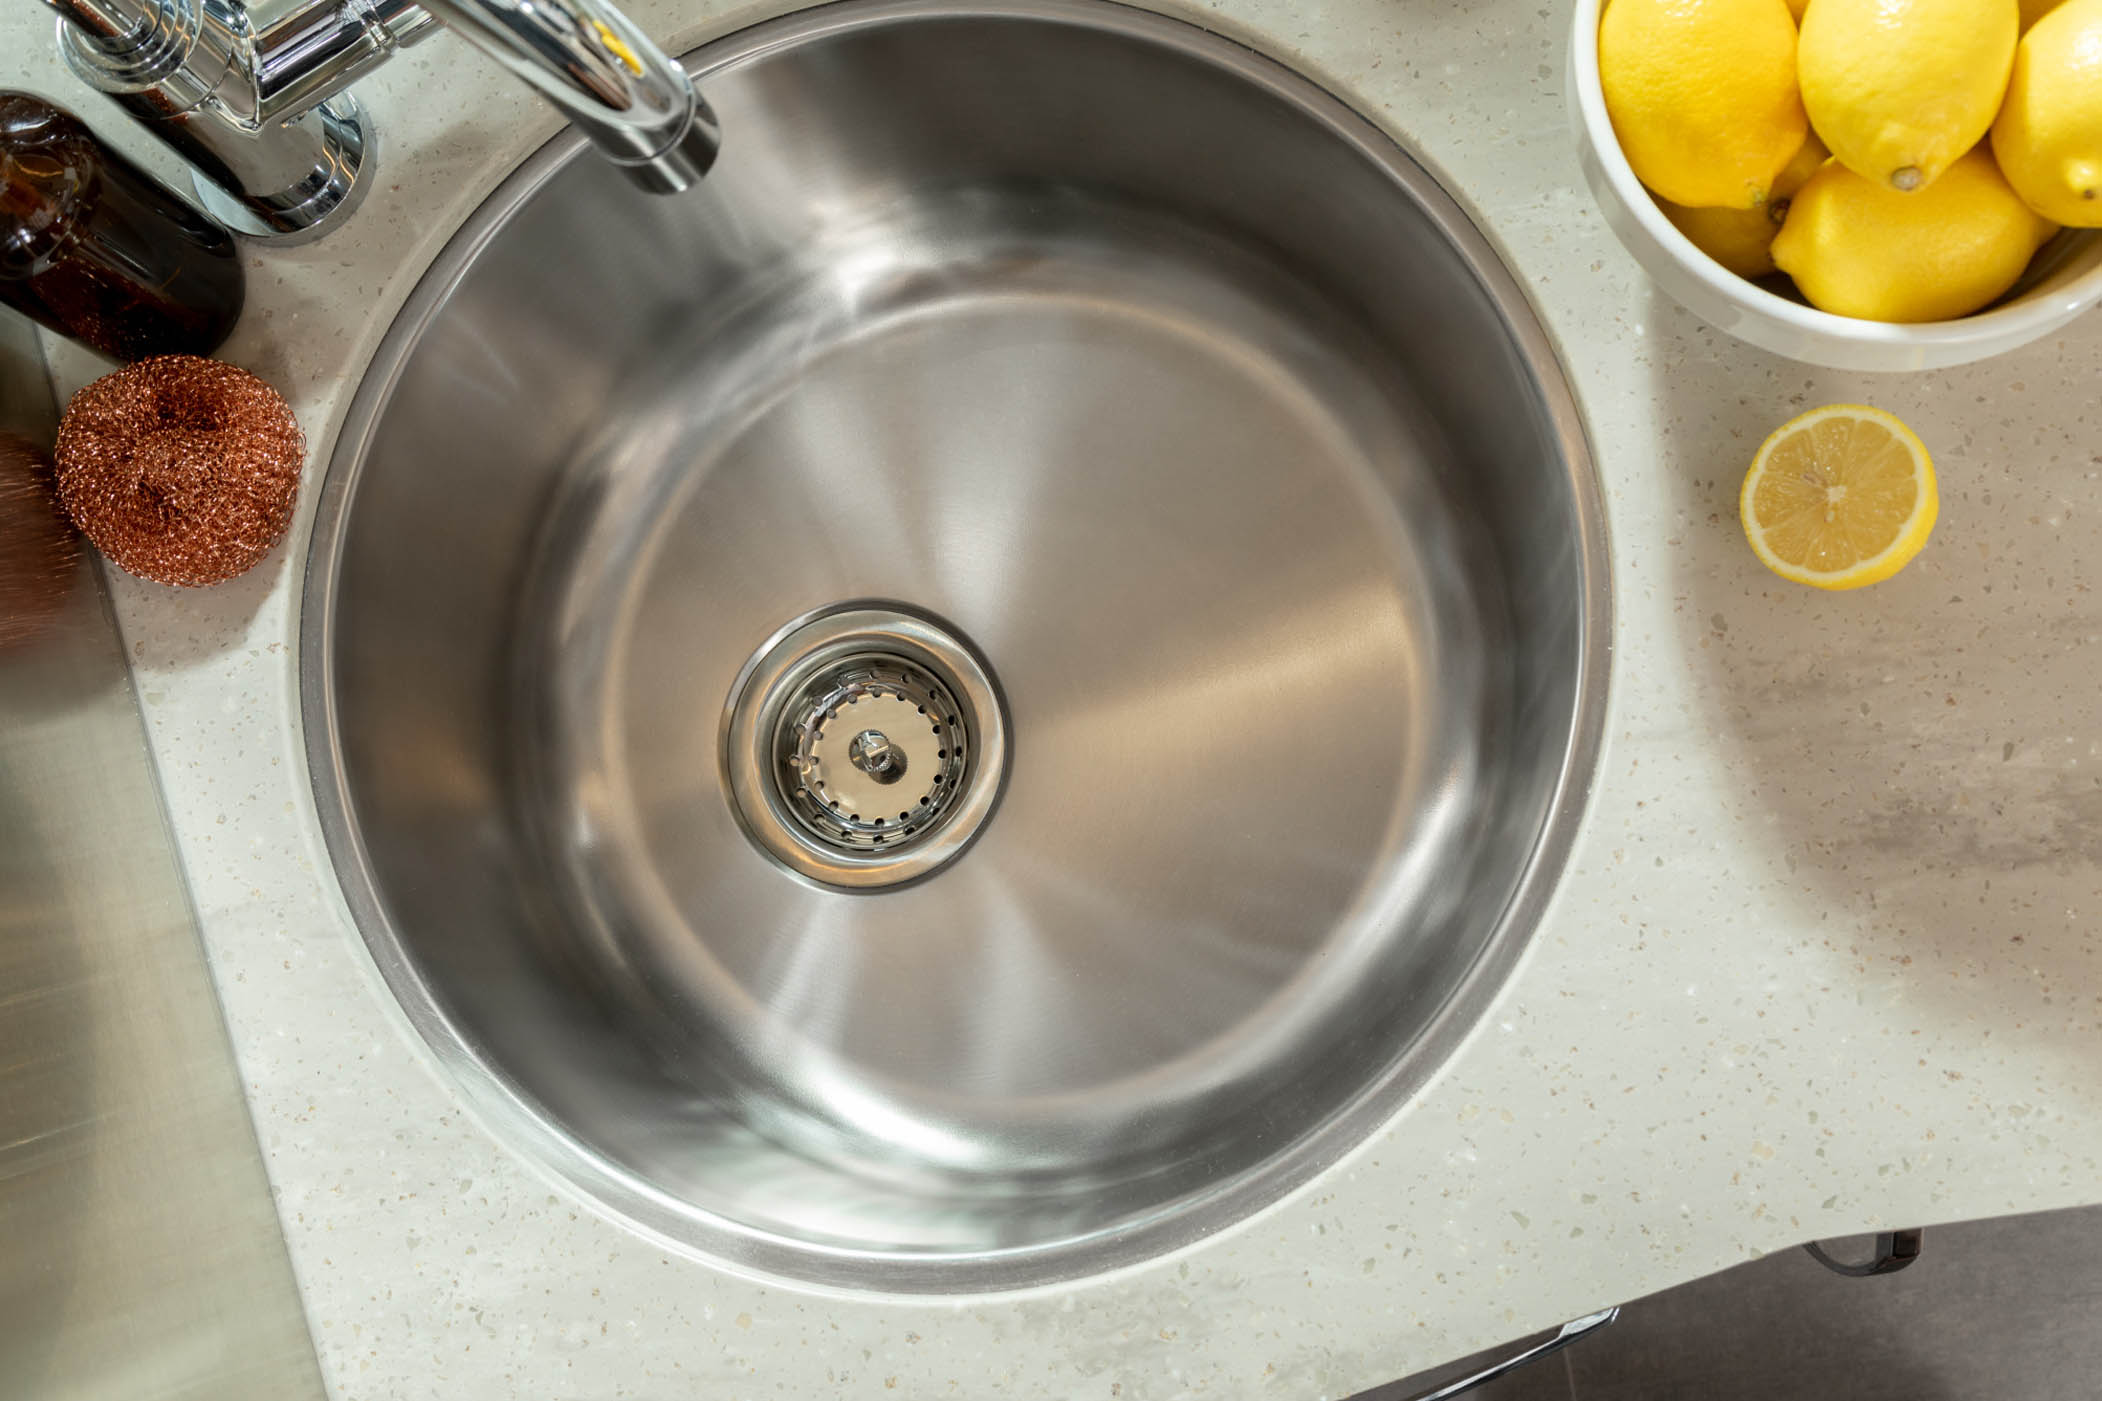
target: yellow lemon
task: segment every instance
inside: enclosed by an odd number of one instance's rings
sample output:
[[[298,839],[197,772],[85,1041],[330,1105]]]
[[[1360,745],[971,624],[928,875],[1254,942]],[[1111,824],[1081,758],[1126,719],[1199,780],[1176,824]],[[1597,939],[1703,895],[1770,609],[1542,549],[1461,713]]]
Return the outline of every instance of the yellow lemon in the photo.
[[[2004,107],[1993,127],[1993,150],[2008,181],[2034,211],[2063,225],[2102,227],[2102,0],[2069,0],[2044,17],[2021,41]]]
[[[1814,133],[1807,136],[1801,149],[1773,183],[1769,203],[1757,209],[1693,208],[1658,199],[1660,210],[1692,243],[1727,270],[1744,278],[1757,278],[1776,271],[1770,250],[1791,198],[1830,156]]]
[[[1983,144],[1952,165],[1931,188],[1909,195],[1863,178],[1836,161],[1829,162],[1794,196],[1771,255],[1812,304],[1831,313],[1864,319],[1912,324],[1957,318],[1987,305],[2014,284],[2035,252],[2056,229],[2028,208],[2003,177]]]
[[[1774,180],[1802,144],[1808,124],[1795,82],[1796,29],[1784,0],[1613,0],[1600,23],[1599,64],[1604,97],[1617,137],[1637,177],[1654,193],[1681,206],[1750,208],[1765,203]]]
[[[1802,97],[1816,131],[1839,160],[1861,176],[1903,191],[1924,189],[1986,134],[2006,92],[2018,35],[2018,0],[1819,0],[1804,13],[1797,61]]]
[[[1659,198],[1657,202],[1664,215],[1697,248],[1730,273],[1752,280],[1775,272],[1770,247],[1780,227],[1768,205],[1753,209],[1700,208],[1677,205]]]
[[[1808,4],[1808,0],[1786,0],[1793,18],[1800,24]]]
[[[1742,278],[1755,279],[1776,271],[1770,247],[1780,227],[1768,206],[1750,209],[1699,208],[1677,205],[1661,199],[1656,202],[1668,220],[1695,246],[1724,269]]]
[[[2047,13],[2056,8],[2064,0],[2019,0],[2020,14],[2020,27],[2024,33]]]
[[[1775,182],[1772,194],[1775,201],[1790,199],[1818,172],[1831,157],[1831,153],[1815,133],[1811,132]]]
[[[1927,542],[1938,516],[1938,490],[1930,455],[1915,434],[1892,414],[1870,407],[1841,404],[1817,409],[1796,417],[1767,437],[1748,471],[1740,495],[1740,518],[1747,540],[1762,563],[1783,578],[1829,590],[1854,589],[1886,579],[1908,564]]]

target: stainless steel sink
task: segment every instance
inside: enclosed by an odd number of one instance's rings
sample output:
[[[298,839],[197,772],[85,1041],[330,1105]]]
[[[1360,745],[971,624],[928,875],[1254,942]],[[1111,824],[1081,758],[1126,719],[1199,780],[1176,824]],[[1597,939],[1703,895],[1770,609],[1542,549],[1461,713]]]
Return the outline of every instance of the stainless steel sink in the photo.
[[[454,238],[389,334],[343,430],[319,503],[303,606],[303,709],[319,805],[348,906],[408,1016],[497,1134],[615,1217],[734,1268],[840,1288],[951,1293],[1017,1288],[1096,1273],[1198,1240],[1304,1184],[1382,1124],[1457,1046],[1511,971],[1556,881],[1590,780],[1602,717],[1609,610],[1602,511],[1579,420],[1547,339],[1491,247],[1420,165],[1337,99],[1262,56],[1179,21],[1091,0],[842,3],[758,26],[690,56],[725,129],[721,164],[690,197],[640,196],[566,135],[528,161]]]

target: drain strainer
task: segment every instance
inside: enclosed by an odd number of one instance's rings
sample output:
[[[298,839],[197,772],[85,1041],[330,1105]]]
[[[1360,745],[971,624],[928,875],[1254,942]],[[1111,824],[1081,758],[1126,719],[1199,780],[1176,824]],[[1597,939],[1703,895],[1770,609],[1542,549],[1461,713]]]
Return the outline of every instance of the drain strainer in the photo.
[[[810,614],[784,628],[748,662],[731,690],[724,729],[724,757],[729,793],[741,823],[760,849],[790,869],[827,885],[859,890],[894,886],[925,876],[963,851],[995,807],[1006,763],[1007,729],[998,693],[984,661],[944,623],[900,606],[856,604]]]

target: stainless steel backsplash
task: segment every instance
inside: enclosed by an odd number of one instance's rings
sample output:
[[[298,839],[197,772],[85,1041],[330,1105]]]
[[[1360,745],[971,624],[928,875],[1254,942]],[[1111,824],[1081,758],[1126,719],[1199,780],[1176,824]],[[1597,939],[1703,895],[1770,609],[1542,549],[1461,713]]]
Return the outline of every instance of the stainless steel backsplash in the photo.
[[[0,1401],[319,1400],[325,1393],[232,1053],[177,860],[127,666],[97,567],[84,559],[55,624],[30,641],[0,651]],[[0,311],[0,427],[48,444],[55,414],[48,378],[27,322]]]

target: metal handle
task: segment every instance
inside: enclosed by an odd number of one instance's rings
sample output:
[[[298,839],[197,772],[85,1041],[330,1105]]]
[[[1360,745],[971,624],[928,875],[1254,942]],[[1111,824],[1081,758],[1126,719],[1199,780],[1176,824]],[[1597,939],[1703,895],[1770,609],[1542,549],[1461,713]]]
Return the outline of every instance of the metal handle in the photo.
[[[1620,1309],[1616,1306],[1565,1323],[1554,1337],[1472,1375],[1428,1393],[1412,1398],[1408,1401],[1443,1401],[1476,1389],[1506,1374],[1558,1351],[1606,1327],[1618,1317]]]
[[[1875,1258],[1863,1264],[1843,1263],[1833,1258],[1816,1242],[1807,1243],[1804,1248],[1818,1262],[1834,1272],[1846,1277],[1863,1277],[1893,1273],[1908,1267],[1920,1256],[1924,1231],[1918,1227],[1878,1234]]]

